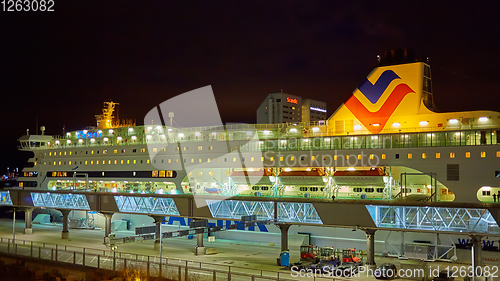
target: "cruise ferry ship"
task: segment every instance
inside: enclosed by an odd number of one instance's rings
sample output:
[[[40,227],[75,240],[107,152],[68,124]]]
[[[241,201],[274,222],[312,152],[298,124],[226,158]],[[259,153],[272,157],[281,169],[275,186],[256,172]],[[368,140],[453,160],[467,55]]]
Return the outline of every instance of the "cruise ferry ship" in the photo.
[[[426,62],[412,62],[377,66],[341,106],[325,121],[306,123],[235,125],[180,128],[163,124],[137,126],[131,122],[116,122],[113,113],[117,103],[105,101],[102,115],[97,115],[97,126],[77,131],[67,132],[64,136],[26,135],[19,138],[19,149],[34,152],[19,180],[20,187],[55,190],[83,190],[124,193],[191,194],[208,194],[224,196],[260,196],[305,197],[367,200],[367,199],[475,202],[493,202],[493,194],[500,194],[500,169],[497,164],[500,158],[500,113],[491,111],[476,111],[439,113],[435,111],[432,92],[431,69]]]
[[[174,123],[137,126],[131,122],[118,122],[114,117],[115,102],[104,102],[103,114],[97,115],[97,125],[60,136],[43,135],[26,135],[19,138],[19,150],[34,152],[18,180],[20,187],[47,190],[80,190],[116,193],[185,194],[222,196],[305,197],[344,200],[454,201],[467,203],[494,202],[494,195],[500,195],[500,112],[477,111],[438,113],[433,102],[431,68],[426,62],[414,61],[379,65],[374,69],[346,101],[325,121],[304,123],[221,125],[202,127],[177,127]],[[362,249],[366,246],[365,232],[349,229],[309,226],[293,226],[289,234],[307,233],[314,239],[310,242],[320,246],[351,247]],[[220,238],[280,243],[279,229],[271,226],[261,226],[250,231],[236,230],[215,233]],[[387,244],[417,241],[439,241],[435,234],[409,232],[402,236],[383,230],[378,230],[375,248],[378,253],[390,251]],[[133,227],[153,224],[153,219],[146,216],[116,213],[114,219],[129,219]],[[454,235],[451,240],[443,239],[442,244],[454,244],[468,240],[467,236]],[[178,227],[186,224],[186,219],[169,217],[168,224]],[[174,108],[173,113],[163,112],[163,116],[179,116],[183,108]],[[105,221],[96,215],[96,226]],[[85,212],[75,212],[77,217],[85,218]],[[496,241],[488,241],[488,245],[495,245]]]

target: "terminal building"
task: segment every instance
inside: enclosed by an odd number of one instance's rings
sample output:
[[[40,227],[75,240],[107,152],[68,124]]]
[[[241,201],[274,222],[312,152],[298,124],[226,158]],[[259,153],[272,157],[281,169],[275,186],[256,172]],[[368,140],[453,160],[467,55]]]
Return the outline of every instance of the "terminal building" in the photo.
[[[269,94],[257,110],[257,124],[264,124],[293,123],[308,122],[326,120],[327,118],[327,106],[325,102],[309,99],[305,99],[301,97],[285,93],[274,93]]]

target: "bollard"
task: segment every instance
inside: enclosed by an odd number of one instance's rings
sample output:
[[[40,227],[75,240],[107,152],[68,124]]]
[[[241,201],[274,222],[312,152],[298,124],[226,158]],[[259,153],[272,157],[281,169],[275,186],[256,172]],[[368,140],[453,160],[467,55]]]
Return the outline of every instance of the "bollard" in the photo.
[[[231,281],[231,266],[229,266],[228,277],[228,281]]]
[[[31,241],[30,246],[30,257],[33,257],[33,241]]]
[[[188,261],[186,261],[185,272],[185,281],[188,281],[189,277],[188,279]]]
[[[76,264],[76,251],[74,251],[73,260],[73,264]]]
[[[213,281],[216,281],[216,272],[214,269],[213,274]]]
[[[178,269],[178,279],[176,280],[181,281],[181,267],[179,264]]]
[[[150,274],[150,263],[148,259],[147,266],[147,277],[149,280]],[[149,257],[148,258],[149,260]]]
[[[51,260],[54,260],[54,250],[52,247],[51,252]]]
[[[83,258],[82,265],[85,266],[85,248],[83,248]]]
[[[250,280],[255,281],[255,275],[252,275],[252,279]]]
[[[124,262],[124,271],[126,271],[127,267],[127,260],[125,257]]]
[[[116,271],[116,253],[114,250],[113,255],[113,271],[117,272]]]
[[[58,249],[56,244],[55,257],[55,261],[57,261],[58,257]]]
[[[41,259],[41,247],[37,248],[39,249],[38,252],[38,258]]]
[[[100,256],[98,253],[97,258],[97,268],[100,269]]]

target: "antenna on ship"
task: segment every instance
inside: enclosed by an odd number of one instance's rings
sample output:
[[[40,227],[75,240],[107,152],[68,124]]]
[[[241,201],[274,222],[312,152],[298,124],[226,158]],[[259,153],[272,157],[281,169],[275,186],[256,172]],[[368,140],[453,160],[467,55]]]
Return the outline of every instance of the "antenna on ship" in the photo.
[[[41,126],[40,128],[41,132],[41,135],[44,135],[45,129],[46,129],[45,126]]]

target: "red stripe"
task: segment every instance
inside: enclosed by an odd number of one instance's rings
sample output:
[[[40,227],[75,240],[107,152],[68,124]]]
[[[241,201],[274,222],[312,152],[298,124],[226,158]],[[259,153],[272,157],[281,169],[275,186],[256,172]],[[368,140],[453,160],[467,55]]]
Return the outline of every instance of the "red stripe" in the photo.
[[[345,104],[347,107],[354,115],[371,133],[376,134],[381,132],[386,124],[391,115],[393,114],[397,107],[405,96],[410,93],[414,93],[414,91],[406,84],[403,83],[396,86],[385,102],[379,110],[375,112],[371,112],[353,95]],[[371,126],[370,124],[381,124],[377,127]]]

